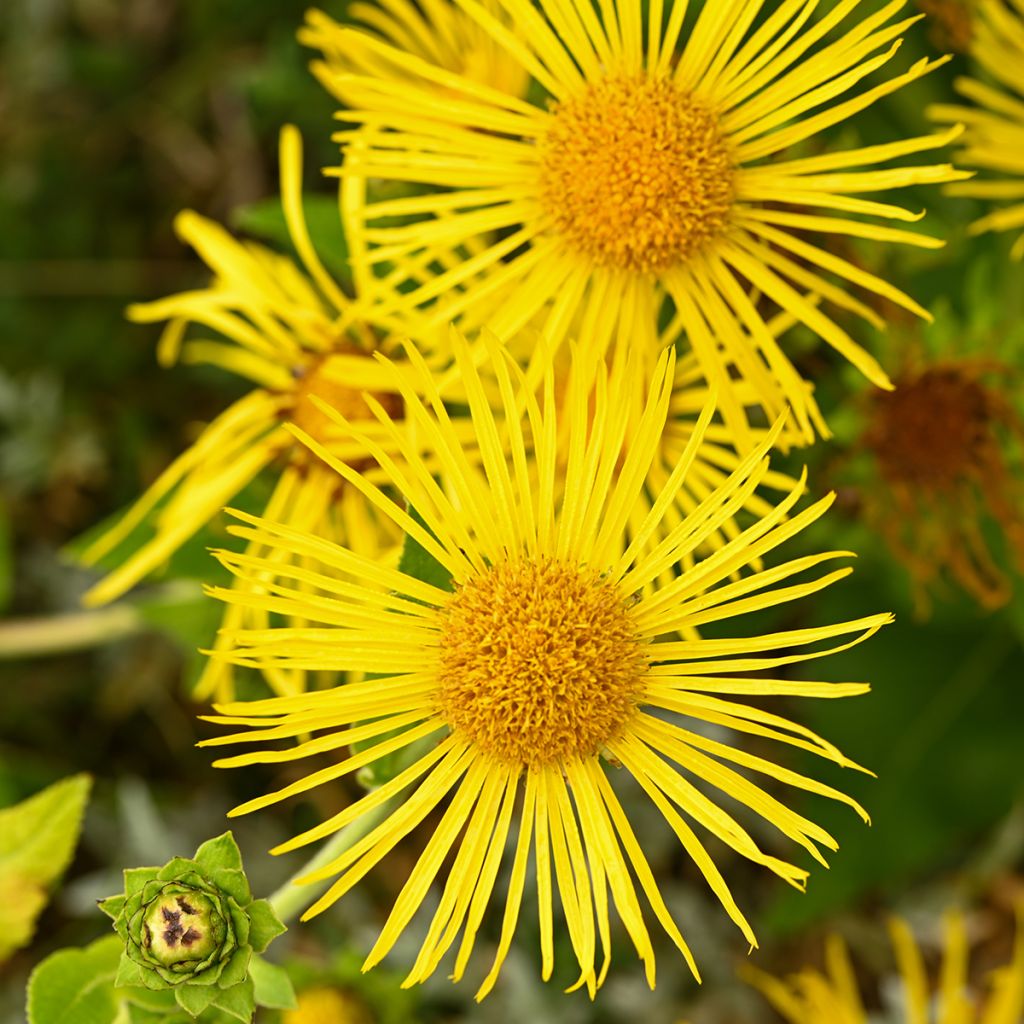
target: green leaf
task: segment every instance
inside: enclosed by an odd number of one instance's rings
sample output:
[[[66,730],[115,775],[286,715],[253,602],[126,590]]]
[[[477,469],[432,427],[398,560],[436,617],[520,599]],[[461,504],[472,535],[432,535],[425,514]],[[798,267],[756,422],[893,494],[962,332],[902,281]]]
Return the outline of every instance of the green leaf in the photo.
[[[121,941],[114,935],[98,940],[84,949],[63,949],[49,956],[33,971],[28,983],[26,1011],[29,1024],[114,1024],[119,1008],[114,982],[121,950]]]
[[[36,920],[45,905],[49,889],[65,870],[74,853],[91,785],[91,777],[83,774],[62,780],[25,801],[0,811],[0,963],[31,940]]]
[[[242,856],[232,833],[228,831],[217,837],[203,843],[196,852],[194,859],[195,863],[208,875],[219,870],[227,870],[242,871]]]
[[[0,877],[13,875],[48,886],[61,875],[71,860],[80,833],[81,823],[91,786],[91,776],[80,774],[60,781],[18,805],[0,810]]]
[[[399,571],[438,588],[450,592],[453,588],[450,573],[417,541],[410,536],[406,535],[398,567]],[[418,524],[427,529],[425,522],[416,510],[410,506],[407,511]]]
[[[297,1005],[294,989],[290,978],[286,970],[257,956],[253,958],[250,964],[250,974],[254,987],[254,995],[257,1005],[273,1009],[295,1009]]]
[[[218,990],[213,986],[196,986],[185,983],[176,987],[174,991],[178,1005],[193,1017],[198,1017],[211,1003]]]
[[[254,1014],[255,1008],[254,986],[251,978],[244,982],[231,988],[222,990],[214,990],[216,994],[212,1004],[231,1016],[248,1024]]]
[[[286,927],[281,921],[271,905],[267,900],[261,899],[253,902],[246,908],[250,921],[249,943],[257,953],[263,952],[273,939],[286,931]]]

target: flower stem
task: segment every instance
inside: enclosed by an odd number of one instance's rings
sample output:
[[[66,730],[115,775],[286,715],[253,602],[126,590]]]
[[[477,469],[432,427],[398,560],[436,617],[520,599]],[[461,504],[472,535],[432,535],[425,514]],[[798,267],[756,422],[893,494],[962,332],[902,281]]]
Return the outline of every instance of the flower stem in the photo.
[[[308,862],[276,890],[269,898],[269,902],[282,921],[287,922],[300,914],[328,887],[330,880],[299,885],[297,880],[324,866],[339,856],[371,831],[376,825],[390,814],[397,799],[392,798],[365,813],[345,828],[339,831],[312,856]]]

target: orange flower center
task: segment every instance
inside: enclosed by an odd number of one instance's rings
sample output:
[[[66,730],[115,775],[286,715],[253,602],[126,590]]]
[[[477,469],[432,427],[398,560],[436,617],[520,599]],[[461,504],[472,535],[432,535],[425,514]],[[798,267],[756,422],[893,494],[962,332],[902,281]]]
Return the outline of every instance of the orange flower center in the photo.
[[[582,93],[554,105],[550,127],[541,141],[541,201],[559,233],[576,249],[599,264],[642,272],[659,272],[688,258],[725,229],[734,196],[733,161],[714,112],[670,81],[642,76],[613,76],[587,86]]]
[[[603,745],[620,734],[633,713],[647,663],[630,612],[614,585],[594,573],[556,560],[503,562],[461,585],[444,610],[440,658],[440,703],[451,727],[502,763],[524,766],[541,766],[565,759],[595,755]]]
[[[940,366],[898,381],[895,391],[879,394],[875,399],[873,420],[866,437],[867,445],[876,453],[883,475],[889,479],[936,491],[949,489],[988,461],[984,455],[990,443],[991,409],[986,390],[981,383],[955,366]]]

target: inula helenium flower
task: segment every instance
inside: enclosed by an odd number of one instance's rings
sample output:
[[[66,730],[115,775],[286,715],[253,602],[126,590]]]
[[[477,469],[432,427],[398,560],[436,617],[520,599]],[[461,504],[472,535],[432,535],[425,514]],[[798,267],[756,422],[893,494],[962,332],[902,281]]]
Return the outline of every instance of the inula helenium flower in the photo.
[[[126,945],[115,984],[119,987],[142,986],[155,990],[173,989],[178,1006],[194,1016],[212,1006],[247,1021],[252,1015],[255,997],[250,973],[251,959],[285,930],[267,900],[253,900],[236,843],[229,832],[200,846],[193,859],[175,858],[162,867],[128,869],[124,871],[125,893],[101,901],[100,908],[114,919],[114,927]]]
[[[958,158],[965,166],[986,172],[978,180],[948,187],[951,194],[993,200],[1011,200],[1010,204],[985,215],[969,226],[971,234],[1024,228],[1024,6],[1017,0],[1008,4],[1000,0],[978,0],[975,8],[970,53],[996,84],[964,76],[956,79],[956,89],[976,106],[936,104],[929,109],[930,116],[941,122],[963,122],[967,128]],[[1016,260],[1024,257],[1024,233],[1013,242],[1012,255]]]
[[[190,212],[178,216],[178,232],[193,245],[217,275],[209,287],[130,308],[130,317],[141,322],[168,321],[157,351],[165,364],[182,355],[188,361],[217,365],[251,382],[255,387],[208,424],[189,449],[170,464],[122,520],[84,553],[92,562],[117,549],[140,524],[152,522],[153,535],[86,594],[85,602],[100,605],[117,597],[159,567],[265,469],[276,477],[266,508],[268,516],[343,542],[370,558],[396,553],[401,536],[388,519],[376,516],[358,493],[296,442],[287,425],[296,424],[350,464],[372,474],[373,462],[364,446],[325,416],[316,402],[325,401],[355,421],[371,416],[361,394],[370,393],[399,419],[402,400],[373,357],[378,350],[402,357],[396,342],[378,335],[361,317],[361,307],[347,296],[318,258],[305,223],[301,196],[302,166],[301,140],[296,129],[287,126],[281,134],[281,192],[284,211],[304,272],[291,260],[256,244],[237,241],[218,225]],[[227,663],[210,662],[197,687],[197,697],[232,698],[235,683]],[[278,694],[306,689],[305,674],[271,671],[266,678]],[[225,613],[224,628],[265,623],[260,611],[233,605]],[[371,417],[364,427],[378,444],[390,445]],[[190,324],[217,335],[186,340]],[[435,352],[439,365],[442,370],[451,357]]]
[[[690,569],[648,592],[648,584],[699,546],[763,481],[778,428],[653,549],[643,549],[688,472],[714,410],[707,406],[638,533],[623,551],[621,536],[655,455],[671,397],[674,356],[664,352],[652,378],[632,445],[622,449],[633,372],[599,373],[594,397],[558,405],[549,362],[539,403],[516,365],[489,335],[487,369],[500,385],[503,416],[492,412],[465,341],[452,339],[466,388],[483,467],[469,461],[428,376],[403,386],[406,421],[396,425],[379,403],[375,414],[405,451],[387,467],[398,501],[335,459],[332,466],[437,561],[435,583],[389,569],[308,532],[246,515],[235,533],[266,546],[271,556],[261,561],[220,554],[237,573],[270,576],[261,607],[308,620],[307,627],[234,631],[232,659],[247,664],[373,672],[380,677],[303,695],[219,706],[221,725],[243,727],[206,744],[248,744],[258,749],[216,762],[222,766],[286,763],[359,745],[283,788],[234,808],[234,815],[268,806],[401,752],[402,769],[375,791],[274,850],[286,852],[331,835],[402,794],[405,801],[345,852],[303,880],[337,879],[305,916],[319,914],[353,886],[431,813],[441,814],[364,967],[378,963],[406,930],[449,857],[451,866],[407,984],[426,979],[462,933],[453,977],[461,978],[499,875],[510,834],[515,837],[498,953],[478,995],[492,988],[516,930],[529,863],[536,873],[543,977],[555,969],[554,904],[558,893],[579,972],[578,984],[593,993],[609,969],[613,905],[654,984],[654,952],[640,904],[644,899],[696,974],[697,967],[659,888],[609,765],[619,765],[657,809],[749,943],[756,940],[701,836],[702,832],[800,888],[808,873],[766,852],[733,813],[742,808],[820,861],[836,840],[755,781],[756,775],[859,807],[847,795],[746,749],[747,736],[793,746],[844,766],[853,765],[832,744],[760,705],[762,697],[845,697],[866,692],[862,683],[819,683],[778,677],[772,672],[855,644],[888,622],[887,614],[751,637],[720,629],[718,639],[675,639],[678,632],[811,595],[850,573],[848,568],[817,571],[841,552],[802,556],[740,578],[736,575],[822,515],[831,497],[796,512],[802,480],[766,514]],[[439,457],[441,485],[402,430],[429,440]],[[570,436],[563,488],[555,490],[561,426]],[[296,587],[301,579],[326,595],[311,602]],[[302,569],[289,558],[273,561],[275,552],[302,555]],[[330,460],[330,454],[310,437],[310,448]]]
[[[922,954],[907,923],[897,918],[890,923],[890,932],[902,986],[902,1013],[887,1019],[913,1024],[1019,1024],[1024,1013],[1024,928],[1019,927],[1011,962],[990,975],[985,996],[979,999],[971,993],[968,983],[969,945],[963,918],[958,914],[949,914],[944,923],[944,955],[934,998]],[[790,1024],[867,1024],[876,1017],[867,1015],[858,988],[856,976],[843,940],[832,935],[826,944],[824,973],[810,968],[782,981],[746,966],[743,972],[749,981],[759,989]]]
[[[417,194],[396,198],[387,194],[348,210],[350,232],[367,239],[370,247],[352,254],[357,274],[386,266],[416,268],[436,260],[437,250],[466,245],[468,257],[424,282],[396,291],[390,274],[379,298],[396,316],[422,310],[428,326],[458,318],[466,331],[485,324],[506,341],[540,313],[553,346],[568,335],[573,310],[592,302],[607,323],[622,321],[639,345],[653,346],[663,305],[679,316],[708,381],[724,394],[730,385],[729,363],[751,382],[771,420],[791,406],[798,429],[811,441],[816,429],[812,397],[755,306],[754,290],[804,323],[880,386],[890,386],[882,368],[827,309],[851,311],[881,328],[883,322],[850,288],[877,294],[926,318],[928,313],[904,292],[836,253],[830,238],[844,236],[933,248],[941,241],[882,221],[914,222],[923,215],[860,195],[965,177],[948,165],[880,166],[948,143],[960,129],[859,148],[798,149],[944,62],[924,59],[897,73],[889,70],[913,17],[893,22],[902,0],[868,13],[858,0],[843,0],[818,15],[819,2],[785,3],[765,13],[763,0],[705,0],[691,27],[686,2],[555,0],[538,7],[528,0],[497,0],[515,34],[476,0],[455,0],[535,82],[527,98],[461,76],[352,27],[338,34],[337,43],[375,54],[371,72],[339,71],[330,83],[345,104],[342,177],[413,184]],[[806,299],[808,291],[821,295],[822,309]],[[887,76],[866,88],[866,78]]]

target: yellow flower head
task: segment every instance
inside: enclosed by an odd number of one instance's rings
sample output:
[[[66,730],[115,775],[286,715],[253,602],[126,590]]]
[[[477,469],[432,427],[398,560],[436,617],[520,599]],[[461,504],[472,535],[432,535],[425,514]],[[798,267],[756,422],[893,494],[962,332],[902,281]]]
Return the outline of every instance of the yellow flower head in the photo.
[[[924,960],[907,923],[897,918],[890,922],[890,933],[903,989],[904,1014],[900,1019],[908,1024],[1019,1024],[1024,1013],[1024,927],[1019,926],[1011,963],[990,976],[986,997],[979,1001],[971,997],[968,986],[969,949],[964,922],[959,914],[950,913],[944,923],[945,950],[935,998],[933,1002]],[[870,1024],[863,1006],[849,955],[842,939],[833,934],[826,942],[824,973],[810,968],[782,981],[746,965],[740,973],[763,994],[789,1024]]]
[[[940,104],[929,107],[928,115],[940,122],[963,122],[966,126],[963,149],[958,155],[963,165],[995,173],[980,180],[952,186],[947,190],[952,194],[985,199],[1018,200],[975,221],[969,229],[974,235],[989,231],[1015,230],[1024,227],[1024,173],[1024,18],[1024,6],[1017,0],[1010,4],[997,0],[978,0],[974,10],[974,30],[969,53],[998,85],[991,85],[969,77],[956,78],[956,90],[977,105],[973,107]],[[1024,237],[1023,233],[1015,242],[1011,253],[1015,260],[1024,257]]]
[[[880,386],[890,386],[882,367],[826,311],[829,306],[851,311],[880,327],[881,319],[846,286],[855,286],[927,317],[927,312],[903,292],[831,251],[829,236],[849,236],[932,248],[941,241],[878,221],[914,222],[922,215],[859,195],[966,176],[946,165],[881,168],[890,161],[945,145],[959,130],[856,149],[782,156],[943,63],[926,59],[870,88],[861,83],[895,61],[902,33],[917,19],[891,21],[902,0],[865,15],[858,0],[842,0],[812,21],[818,2],[786,2],[762,18],[762,0],[706,0],[690,27],[686,1],[595,0],[495,0],[505,21],[476,0],[455,0],[536,83],[528,98],[454,73],[352,27],[338,34],[338,43],[374,52],[372,72],[339,71],[331,85],[348,107],[338,117],[356,126],[339,134],[345,153],[344,178],[411,183],[420,194],[364,201],[347,209],[350,233],[368,241],[354,259],[357,272],[369,276],[377,264],[418,267],[439,247],[480,245],[468,258],[420,286],[380,295],[382,313],[422,313],[427,329],[457,318],[467,331],[486,324],[506,340],[544,310],[544,332],[556,348],[569,330],[573,311],[590,302],[609,323],[627,323],[640,344],[655,346],[659,313],[667,306],[681,321],[706,378],[724,396],[731,384],[722,356],[750,381],[771,420],[791,405],[798,430],[808,441],[821,431],[809,391],[767,327],[751,295],[756,291],[812,329]],[[747,421],[735,404],[726,411],[735,430]],[[806,298],[808,291],[822,296],[822,309]]]
[[[478,995],[491,989],[514,936],[531,859],[537,882],[543,977],[554,971],[553,905],[558,892],[583,986],[593,993],[608,972],[612,904],[654,983],[654,953],[640,903],[642,897],[696,974],[696,968],[616,791],[614,763],[647,795],[750,944],[756,939],[703,841],[709,835],[800,889],[808,873],[763,851],[723,802],[740,804],[820,861],[835,839],[754,781],[757,775],[859,807],[843,793],[744,749],[746,736],[791,745],[847,767],[853,765],[830,743],[749,699],[850,696],[866,692],[865,684],[806,682],[774,677],[774,671],[856,644],[890,620],[887,614],[766,635],[676,639],[679,632],[819,592],[851,570],[820,568],[843,553],[803,556],[748,575],[737,574],[821,516],[832,497],[796,512],[802,480],[764,516],[662,587],[648,586],[730,518],[764,478],[778,427],[652,549],[644,549],[693,463],[713,411],[708,405],[639,529],[624,551],[620,540],[655,456],[671,398],[674,355],[661,354],[631,446],[622,449],[633,366],[612,377],[600,369],[592,401],[557,402],[549,361],[540,397],[492,335],[481,339],[489,354],[482,365],[501,391],[501,414],[492,411],[466,342],[452,336],[481,454],[480,466],[469,460],[413,347],[407,356],[423,368],[421,380],[401,383],[406,422],[398,425],[372,400],[378,420],[405,451],[385,468],[400,497],[394,500],[311,438],[309,445],[435,559],[451,590],[385,567],[308,532],[245,515],[235,533],[271,552],[262,561],[219,555],[236,572],[266,579],[265,608],[308,622],[308,626],[235,631],[232,661],[289,670],[330,669],[372,672],[385,677],[298,696],[220,706],[215,722],[244,728],[205,743],[257,745],[259,749],[216,762],[221,766],[290,762],[360,744],[337,762],[234,809],[233,815],[260,809],[403,751],[399,774],[336,815],[275,849],[280,854],[329,836],[404,793],[404,801],[341,855],[301,881],[337,879],[305,916],[329,907],[434,811],[441,815],[366,962],[378,964],[409,925],[450,854],[451,867],[408,983],[424,980],[462,933],[453,977],[461,978],[500,872],[509,834],[515,836],[498,952]],[[439,453],[440,485],[399,426],[423,438]],[[558,489],[560,416],[568,417],[569,454]],[[298,578],[330,597],[307,600],[295,585]]]
[[[323,986],[307,989],[298,994],[297,1008],[283,1012],[283,1024],[373,1024],[373,1019],[366,1007],[355,995],[336,988]]]
[[[101,604],[116,598],[159,567],[263,470],[271,467],[278,476],[266,510],[268,516],[346,543],[369,558],[396,551],[402,534],[368,507],[361,495],[295,440],[287,425],[297,425],[351,465],[373,474],[373,461],[362,441],[355,441],[324,414],[318,402],[326,402],[363,426],[370,437],[382,436],[363,394],[370,394],[398,419],[403,403],[392,378],[372,356],[377,352],[401,353],[394,342],[381,338],[361,321],[358,307],[346,296],[316,256],[303,216],[301,139],[290,126],[281,135],[282,200],[292,239],[304,267],[259,245],[236,241],[221,227],[191,212],[181,213],[176,224],[179,235],[197,250],[214,272],[214,281],[206,288],[131,307],[128,315],[137,322],[168,321],[157,351],[165,366],[178,358],[220,366],[251,382],[254,388],[214,419],[162,474],[123,519],[85,553],[86,562],[98,560],[121,544],[140,524],[151,520],[155,534],[86,595],[86,603]],[[229,665],[210,661],[196,694],[230,700],[234,687]],[[235,604],[225,613],[225,628],[266,623],[265,613]],[[270,673],[269,680],[278,693],[305,689],[304,673]],[[192,323],[216,336],[183,341]]]
[[[357,2],[346,7],[346,20],[359,25],[371,38],[403,49],[446,70],[463,76],[473,82],[517,95],[524,94],[530,77],[520,64],[510,57],[487,30],[449,0],[427,0],[419,4],[406,0],[391,0],[385,4]],[[339,98],[335,84],[337,77],[348,73],[377,74],[390,66],[382,62],[373,48],[353,39],[343,26],[321,11],[314,9],[306,13],[306,22],[297,35],[301,43],[321,52],[321,58],[310,63],[311,71],[327,90]],[[484,0],[482,7],[500,20],[502,12],[494,0]],[[457,95],[450,90],[443,90],[450,99]]]

